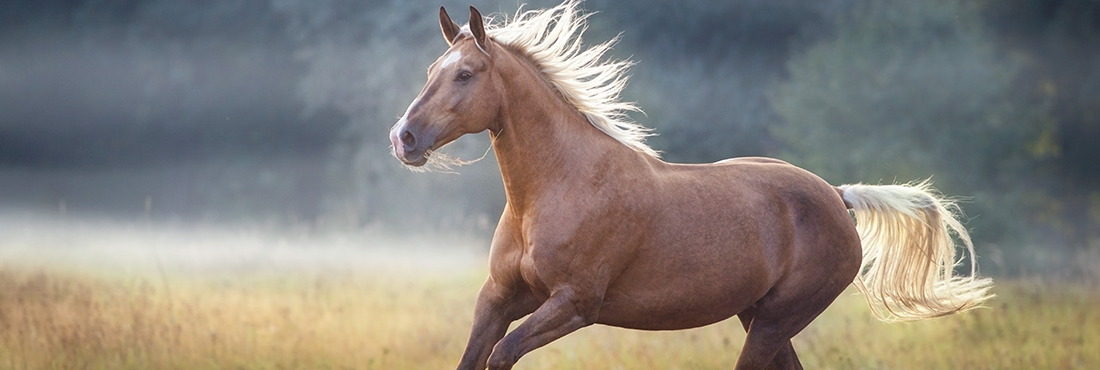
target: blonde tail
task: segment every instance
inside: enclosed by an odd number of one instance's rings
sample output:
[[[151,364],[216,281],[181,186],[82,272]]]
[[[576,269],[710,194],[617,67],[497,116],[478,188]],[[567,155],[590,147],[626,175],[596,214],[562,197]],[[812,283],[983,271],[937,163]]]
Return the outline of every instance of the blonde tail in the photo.
[[[844,200],[852,206],[863,249],[863,258],[860,271],[855,280],[855,285],[866,297],[874,315],[882,321],[904,321],[938,317],[979,307],[991,297],[992,279],[978,277],[972,242],[967,232],[955,215],[958,208],[955,203],[932,190],[928,181],[909,185],[866,185],[860,184],[840,186]],[[956,260],[956,247],[952,234],[962,241],[970,257],[970,276],[955,276],[953,269],[962,259]]]

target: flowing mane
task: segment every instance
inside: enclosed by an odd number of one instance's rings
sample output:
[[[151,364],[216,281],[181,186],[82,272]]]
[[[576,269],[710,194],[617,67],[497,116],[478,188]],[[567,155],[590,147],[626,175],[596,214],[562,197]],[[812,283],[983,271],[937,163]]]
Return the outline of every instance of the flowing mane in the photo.
[[[578,2],[571,0],[549,9],[525,11],[521,8],[511,20],[501,14],[491,15],[486,25],[486,33],[498,43],[522,52],[536,65],[549,83],[556,88],[559,94],[585,116],[593,126],[630,148],[655,157],[659,156],[658,152],[645,144],[646,138],[653,135],[651,129],[630,120],[626,113],[630,111],[641,111],[634,103],[620,101],[620,94],[627,81],[626,71],[634,62],[627,60],[602,60],[604,55],[618,41],[618,37],[606,42],[587,48],[582,47],[581,36],[587,28],[586,21],[589,15],[580,11]]]

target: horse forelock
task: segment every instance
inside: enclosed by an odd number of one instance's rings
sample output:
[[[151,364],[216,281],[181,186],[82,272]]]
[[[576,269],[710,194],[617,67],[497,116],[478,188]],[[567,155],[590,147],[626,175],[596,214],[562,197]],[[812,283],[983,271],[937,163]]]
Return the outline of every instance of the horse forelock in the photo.
[[[634,62],[627,60],[605,60],[604,56],[614,45],[618,38],[590,47],[582,47],[581,36],[587,27],[586,20],[591,13],[583,13],[579,8],[579,1],[569,0],[550,9],[523,11],[522,6],[510,20],[504,14],[494,14],[489,16],[486,23],[486,32],[495,42],[520,52],[536,66],[545,78],[557,91],[561,97],[582,113],[593,126],[633,150],[656,157],[660,154],[645,143],[646,138],[653,135],[652,130],[629,119],[627,111],[642,111],[633,103],[619,100],[628,78],[625,72]],[[469,33],[468,24],[462,28],[462,32]]]

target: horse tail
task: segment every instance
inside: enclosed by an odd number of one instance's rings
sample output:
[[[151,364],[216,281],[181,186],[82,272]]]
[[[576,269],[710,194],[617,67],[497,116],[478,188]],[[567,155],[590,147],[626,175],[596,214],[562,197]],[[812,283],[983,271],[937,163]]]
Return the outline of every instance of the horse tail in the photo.
[[[874,316],[883,321],[904,321],[938,317],[979,307],[994,295],[990,293],[992,279],[978,277],[973,246],[969,235],[955,214],[959,210],[954,201],[944,197],[932,189],[928,181],[906,185],[843,185],[837,188],[846,204],[853,211],[857,230],[861,240],[863,255],[860,271],[854,282],[858,290],[864,294]],[[954,268],[962,262],[961,258],[956,261],[956,245],[952,235],[961,241],[970,257],[970,276],[954,275]]]

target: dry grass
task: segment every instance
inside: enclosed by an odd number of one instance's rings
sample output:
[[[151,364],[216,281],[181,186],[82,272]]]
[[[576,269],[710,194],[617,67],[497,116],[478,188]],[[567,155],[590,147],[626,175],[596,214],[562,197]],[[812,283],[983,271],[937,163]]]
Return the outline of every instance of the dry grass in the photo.
[[[461,328],[472,308],[465,297],[476,293],[475,279],[470,276],[458,276],[453,279],[379,276],[364,277],[341,273],[321,275],[261,276],[173,277],[170,296],[156,279],[142,278],[122,280],[52,271],[14,271],[9,267],[0,276],[0,367],[19,369],[280,369],[284,368],[353,369],[445,368],[451,360],[438,354],[460,350]]]
[[[454,367],[468,331],[473,298],[482,277],[478,270],[445,277],[342,272],[171,277],[170,295],[155,277],[118,278],[7,266],[0,274],[0,368],[21,369],[407,369]],[[805,366],[820,369],[923,369],[930,368],[981,369],[1100,368],[1100,297],[1087,287],[1067,287],[1054,291],[1034,282],[1001,281],[995,308],[938,320],[890,325],[872,320],[860,295],[845,295],[795,341]],[[731,369],[743,337],[737,322],[729,321],[705,328],[678,332],[643,332],[603,327],[590,327],[524,357],[519,369],[601,368],[614,369]]]
[[[474,298],[485,274],[480,257],[459,260],[449,267],[419,261],[362,263],[372,259],[370,250],[360,259],[338,256],[345,264],[314,263],[310,268],[225,268],[182,267],[179,255],[162,252],[164,266],[157,268],[147,258],[137,265],[107,264],[97,267],[35,262],[12,254],[12,239],[0,241],[0,369],[451,369],[457,362],[468,334]],[[796,347],[807,369],[1041,369],[1100,368],[1100,293],[1094,284],[1001,279],[991,309],[914,323],[883,324],[872,318],[862,297],[850,290],[794,340]],[[522,358],[517,369],[732,369],[744,335],[735,319],[707,327],[678,332],[644,332],[597,326],[584,329]],[[325,255],[329,249],[306,249],[307,255]]]

